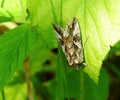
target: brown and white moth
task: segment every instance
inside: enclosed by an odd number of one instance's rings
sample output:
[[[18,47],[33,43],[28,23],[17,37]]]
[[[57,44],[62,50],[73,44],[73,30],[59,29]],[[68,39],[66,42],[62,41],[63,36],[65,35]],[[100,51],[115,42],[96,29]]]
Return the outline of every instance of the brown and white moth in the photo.
[[[83,64],[83,59],[84,61],[83,56],[83,48],[81,40],[81,37],[79,25],[77,18],[74,17],[66,26],[66,29],[64,29],[58,26],[53,24],[53,27],[56,34],[59,42],[62,48],[63,52],[65,55],[70,66],[73,66],[77,69],[79,69],[82,64]]]

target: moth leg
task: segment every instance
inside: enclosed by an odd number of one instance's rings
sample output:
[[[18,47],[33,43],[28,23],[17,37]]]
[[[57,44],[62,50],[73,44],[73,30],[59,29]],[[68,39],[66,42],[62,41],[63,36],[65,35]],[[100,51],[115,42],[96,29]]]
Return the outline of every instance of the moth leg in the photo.
[[[87,66],[87,63],[83,62],[83,65],[86,66]]]

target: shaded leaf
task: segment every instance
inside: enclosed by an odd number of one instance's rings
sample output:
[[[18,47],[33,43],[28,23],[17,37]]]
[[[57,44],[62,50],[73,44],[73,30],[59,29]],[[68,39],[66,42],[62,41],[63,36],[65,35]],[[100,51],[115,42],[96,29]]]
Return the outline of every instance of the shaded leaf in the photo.
[[[24,60],[30,51],[37,41],[37,37],[38,37],[35,26],[32,30],[29,24],[25,24],[23,25],[22,25],[14,29],[9,31],[5,34],[0,37],[0,89],[4,88],[3,87],[12,76],[14,72],[15,72],[17,68],[21,66]]]
[[[75,70],[72,70],[68,72],[67,76],[68,86],[69,94],[70,98],[74,98],[77,99],[75,98],[82,100],[106,100],[108,96],[109,88],[109,78],[108,74],[105,69],[102,69],[100,75],[99,84],[97,85],[89,78],[87,74],[86,74],[81,71],[80,72]],[[66,96],[67,98],[67,95]]]

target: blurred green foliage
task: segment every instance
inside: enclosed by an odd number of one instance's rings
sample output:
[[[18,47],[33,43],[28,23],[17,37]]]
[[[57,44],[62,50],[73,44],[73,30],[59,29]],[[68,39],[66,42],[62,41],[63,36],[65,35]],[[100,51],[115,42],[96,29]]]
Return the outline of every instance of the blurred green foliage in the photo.
[[[5,100],[24,100],[29,99],[29,93],[34,100],[98,100],[119,100],[119,88],[120,80],[119,82],[120,72],[120,65],[119,61],[120,57],[120,42],[118,42],[120,39],[119,28],[120,30],[120,14],[119,9],[120,1],[118,0],[115,1],[111,0],[101,0],[97,1],[93,0],[63,0],[33,0],[0,0],[0,64],[0,89],[4,91],[4,95],[1,91],[0,100],[2,100],[5,94]],[[77,70],[68,65],[60,46],[58,45],[56,37],[51,24],[54,23],[64,27],[73,17],[77,17],[79,21],[81,30],[82,39],[83,45],[89,35],[89,38],[84,49],[85,62],[88,64],[84,69]],[[3,22],[9,22],[9,21],[17,25],[17,27],[13,29],[10,28],[8,24],[3,24]],[[3,34],[3,25],[8,29]],[[26,62],[29,65],[25,65]],[[118,43],[115,45],[116,41]],[[103,66],[103,68],[100,67]]]

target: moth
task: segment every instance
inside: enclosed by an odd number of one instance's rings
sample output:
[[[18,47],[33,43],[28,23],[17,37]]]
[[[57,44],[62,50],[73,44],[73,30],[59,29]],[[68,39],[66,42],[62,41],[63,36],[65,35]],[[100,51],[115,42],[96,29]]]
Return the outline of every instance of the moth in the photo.
[[[79,24],[77,19],[75,16],[66,26],[66,28],[64,29],[54,24],[53,25],[54,30],[56,34],[58,40],[62,48],[63,52],[64,53],[67,60],[70,66],[73,66],[77,69],[79,69],[81,65],[82,65],[84,60],[83,55],[83,49],[82,40],[81,40],[82,38],[80,32]]]

